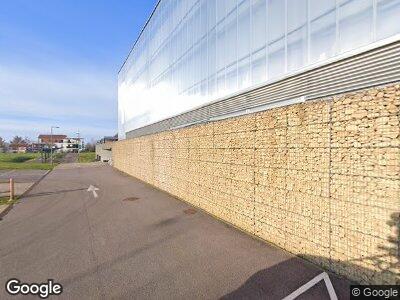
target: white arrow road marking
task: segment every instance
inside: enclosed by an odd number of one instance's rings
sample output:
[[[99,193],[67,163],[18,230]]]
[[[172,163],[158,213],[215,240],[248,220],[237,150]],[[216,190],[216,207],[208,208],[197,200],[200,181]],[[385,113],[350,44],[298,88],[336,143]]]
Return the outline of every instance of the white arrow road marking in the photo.
[[[93,192],[94,199],[95,198],[99,197],[98,196],[97,192],[95,192],[99,190],[100,189],[92,185],[91,184],[87,190],[89,192]]]
[[[326,286],[331,300],[338,300],[338,299],[332,284],[328,275],[326,272],[323,272],[293,292],[289,295],[284,298],[283,300],[292,300],[296,298],[315,285],[322,280],[324,280]]]

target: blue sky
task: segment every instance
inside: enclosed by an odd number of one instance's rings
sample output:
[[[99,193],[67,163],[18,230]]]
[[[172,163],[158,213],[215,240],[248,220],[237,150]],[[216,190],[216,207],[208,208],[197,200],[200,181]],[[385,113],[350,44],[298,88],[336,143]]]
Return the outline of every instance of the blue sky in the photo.
[[[8,140],[15,135],[25,136],[35,139],[39,133],[48,133],[52,125],[61,126],[56,132],[74,136],[78,129],[87,141],[117,132],[117,74],[130,49],[157,1],[155,0],[37,0],[1,0],[0,11],[0,136]]]

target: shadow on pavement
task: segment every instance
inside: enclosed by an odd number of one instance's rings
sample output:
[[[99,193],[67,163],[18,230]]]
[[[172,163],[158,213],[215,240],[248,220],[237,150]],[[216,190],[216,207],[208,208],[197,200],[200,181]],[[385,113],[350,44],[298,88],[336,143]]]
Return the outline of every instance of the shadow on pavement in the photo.
[[[315,274],[305,267],[306,262],[297,258],[293,258],[258,272],[253,275],[237,289],[226,295],[221,299],[281,299],[287,296],[322,272],[316,268]],[[308,255],[301,255],[301,257],[309,261],[317,262],[321,265],[328,266],[333,270],[339,270],[347,272],[349,274],[355,274],[363,278],[364,284],[375,282],[384,282],[388,277],[392,281],[391,284],[399,284],[399,278],[395,279],[394,272],[400,268],[398,257],[399,257],[399,241],[400,225],[398,213],[393,213],[387,224],[394,229],[394,234],[387,237],[390,246],[377,248],[383,250],[383,254],[364,258],[345,261],[338,261],[323,257],[319,257]],[[336,292],[339,299],[350,299],[349,282],[334,275],[330,274],[330,278],[334,286]],[[324,282],[320,282],[297,299],[330,299]],[[372,268],[366,268],[360,265],[360,262],[369,264]]]
[[[75,283],[94,276],[100,276],[104,272],[112,270],[116,265],[130,263],[129,261],[144,252],[151,250],[164,243],[179,236],[182,233],[176,232],[171,233],[137,248],[131,250],[124,254],[109,261],[98,263],[92,268],[85,271],[77,274],[72,277],[62,280],[61,281],[64,287],[69,287]]]
[[[71,192],[87,190],[87,188],[81,188],[77,189],[63,190],[48,192],[37,193],[35,194],[30,194],[23,197],[24,198],[31,198],[35,197],[51,195],[58,194],[66,193]]]
[[[282,299],[290,294],[322,272],[317,268],[310,268],[307,262],[295,257],[285,261],[266,269],[259,271],[250,277],[245,283],[235,290],[220,299]],[[322,280],[296,299],[329,299],[329,295],[326,286]],[[334,287],[336,293],[339,299],[348,299],[350,290],[348,281],[339,278],[330,274],[330,278]]]

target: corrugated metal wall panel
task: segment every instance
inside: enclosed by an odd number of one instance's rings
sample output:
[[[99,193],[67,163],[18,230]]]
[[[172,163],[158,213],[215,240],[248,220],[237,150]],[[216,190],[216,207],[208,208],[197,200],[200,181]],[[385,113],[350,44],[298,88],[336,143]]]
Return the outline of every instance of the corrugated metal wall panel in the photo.
[[[292,76],[270,84],[221,100],[165,120],[126,133],[127,139],[154,133],[207,121],[207,120],[269,103],[275,101],[291,99],[304,96],[308,99],[315,99],[369,87],[400,81],[400,41],[395,42],[375,49]]]

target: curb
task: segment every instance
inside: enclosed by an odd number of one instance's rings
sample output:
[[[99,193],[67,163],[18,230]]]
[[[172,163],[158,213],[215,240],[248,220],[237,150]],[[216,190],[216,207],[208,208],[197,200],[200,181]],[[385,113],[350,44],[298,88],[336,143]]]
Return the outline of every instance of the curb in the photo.
[[[36,181],[25,191],[20,195],[19,195],[17,200],[19,200],[25,196],[28,193],[41,181],[53,170],[49,170],[44,174]],[[15,203],[11,203],[1,212],[0,213],[0,220],[12,209]]]

